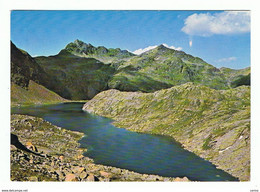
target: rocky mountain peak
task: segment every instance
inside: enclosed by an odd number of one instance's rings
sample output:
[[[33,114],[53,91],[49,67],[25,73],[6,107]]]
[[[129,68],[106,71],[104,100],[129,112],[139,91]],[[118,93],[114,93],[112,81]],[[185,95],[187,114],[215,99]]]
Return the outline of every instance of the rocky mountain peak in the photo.
[[[99,57],[99,56],[106,57],[119,57],[121,58],[126,57],[133,56],[135,55],[131,53],[126,50],[122,50],[119,48],[111,48],[107,49],[106,47],[102,46],[100,46],[96,47],[89,43],[86,43],[78,39],[75,40],[75,41],[68,44],[65,48],[65,50],[73,54],[78,55],[83,55],[81,56],[89,55]]]
[[[168,48],[162,44],[161,44],[155,48],[160,49],[170,49]]]

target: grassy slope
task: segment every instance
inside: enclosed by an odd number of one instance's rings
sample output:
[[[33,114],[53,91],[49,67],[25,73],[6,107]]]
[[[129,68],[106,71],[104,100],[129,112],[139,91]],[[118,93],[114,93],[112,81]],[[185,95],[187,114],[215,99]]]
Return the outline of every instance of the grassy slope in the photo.
[[[132,91],[151,92],[190,82],[207,86],[216,89],[226,89],[245,84],[248,80],[248,76],[243,76],[243,70],[234,70],[226,68],[218,69],[199,58],[188,54],[184,52],[166,48],[162,45],[154,49],[137,56],[133,55],[128,52],[124,52],[119,49],[107,49],[104,47],[96,47],[78,40],[67,45],[58,55],[47,57],[36,57],[35,59],[40,65],[51,77],[55,77],[59,82],[59,86],[54,87],[50,89],[67,99],[90,99],[100,92],[109,89],[117,89],[121,91]],[[62,87],[65,90],[61,91]],[[108,64],[102,63],[103,61]]]
[[[149,79],[158,83],[150,83],[154,85],[151,85],[148,83],[144,84],[139,84],[138,86],[140,90],[145,90],[145,92],[152,92],[155,90],[159,90],[163,88],[168,88],[175,85],[179,85],[188,82],[193,82],[197,84],[207,85],[208,86],[215,89],[227,89],[228,85],[225,77],[220,70],[202,60],[202,59],[189,55],[181,51],[177,51],[172,49],[169,49],[163,46],[159,46],[159,47],[144,53],[138,56],[134,56],[127,61],[121,63],[117,65],[115,62],[114,66],[118,68],[116,73],[109,83],[109,87],[117,89],[124,91],[132,91],[135,89],[128,85],[134,85],[140,82],[140,79],[144,79],[145,76],[149,83],[149,81]]]
[[[228,82],[228,83],[231,87],[235,87],[243,85],[250,85],[251,68],[249,67],[242,69],[237,70],[226,68],[222,67],[224,68],[220,68],[221,71],[224,75]]]
[[[204,158],[208,159],[220,168],[228,172],[242,180],[249,180],[250,172],[250,87],[246,86],[241,86],[234,89],[224,90],[215,90],[204,86],[187,83],[182,85],[162,90],[152,93],[136,93],[122,92],[115,90],[110,90],[100,93],[84,105],[84,110],[100,115],[112,118],[115,120],[114,124],[119,127],[126,128],[133,131],[165,135],[171,136],[184,145],[189,150]]]
[[[49,75],[54,76],[61,82],[60,87],[65,87],[69,94],[67,94],[64,92],[59,92],[59,94],[65,98],[74,100],[87,99],[91,98],[99,92],[107,89],[107,84],[108,80],[115,70],[109,66],[104,64],[96,59],[79,57],[71,54],[64,50],[55,56],[45,57],[36,57],[35,59],[40,65]]]
[[[11,103],[12,107],[13,105],[24,104],[22,105],[31,104],[41,104],[52,103],[63,102],[67,101],[55,93],[38,84],[33,81],[29,81],[29,84],[28,89],[23,88],[13,83],[11,85]]]

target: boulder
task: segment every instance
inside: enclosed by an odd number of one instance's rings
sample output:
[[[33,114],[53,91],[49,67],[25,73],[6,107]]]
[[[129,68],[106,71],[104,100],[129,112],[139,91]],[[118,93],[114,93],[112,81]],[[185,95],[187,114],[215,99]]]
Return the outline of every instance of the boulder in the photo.
[[[95,176],[93,174],[89,174],[88,178],[87,176],[87,181],[99,181],[99,179]]]
[[[58,170],[57,170],[54,172],[58,175],[59,179],[60,180],[64,180],[65,178],[65,177],[62,171]]]
[[[111,174],[104,171],[100,171],[100,175],[107,178],[111,176]]]
[[[64,160],[64,156],[60,155],[62,156],[59,156],[59,160],[62,161]]]
[[[84,171],[85,169],[85,168],[80,166],[76,166],[72,168],[72,171],[75,173],[80,173]]]
[[[38,181],[38,178],[36,176],[32,176],[27,179],[30,181]]]
[[[79,160],[85,157],[81,154],[77,156],[77,159]]]
[[[33,151],[38,152],[37,147],[36,149],[36,145],[35,147],[29,140],[27,143],[26,141],[26,148]]]
[[[88,174],[84,171],[85,172],[80,173],[79,178],[80,176],[81,181],[82,180],[86,178]]]
[[[13,151],[17,150],[17,149],[14,145],[10,145],[10,150]]]
[[[77,176],[76,178],[75,174],[69,173],[71,174],[67,174],[65,178],[65,181],[78,181]]]
[[[176,177],[174,180],[174,182],[186,182],[190,180],[186,177],[180,178],[181,177]]]

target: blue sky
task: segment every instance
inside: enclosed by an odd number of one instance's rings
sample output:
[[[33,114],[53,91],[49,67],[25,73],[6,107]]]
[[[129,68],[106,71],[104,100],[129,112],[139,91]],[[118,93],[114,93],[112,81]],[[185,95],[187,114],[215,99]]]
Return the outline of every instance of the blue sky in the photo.
[[[237,69],[244,68],[250,66],[250,12],[201,11],[11,11],[11,39],[16,46],[27,51],[31,56],[50,55],[55,55],[69,43],[77,39],[90,43],[95,46],[104,46],[108,48],[119,48],[133,51],[155,45],[166,44],[189,54],[202,58],[207,62],[217,67],[227,67]]]

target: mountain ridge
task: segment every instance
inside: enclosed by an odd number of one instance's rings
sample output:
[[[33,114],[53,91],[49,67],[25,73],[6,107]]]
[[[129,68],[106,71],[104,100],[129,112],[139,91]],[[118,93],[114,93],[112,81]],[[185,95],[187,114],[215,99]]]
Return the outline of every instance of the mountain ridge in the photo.
[[[66,46],[64,49],[72,54],[83,57],[92,57],[97,59],[105,63],[106,63],[119,59],[124,59],[136,55],[126,50],[122,50],[119,48],[107,48],[103,46],[100,46],[96,47],[89,43],[86,43],[80,40],[76,39],[75,41],[68,44]]]
[[[94,58],[90,57],[81,57],[73,54],[69,51],[63,48],[57,55],[46,57],[41,56],[39,57],[35,57],[35,59],[40,66],[49,74],[56,77],[61,83],[58,85],[61,87],[66,87],[67,92],[62,92],[61,94],[64,98],[68,99],[77,100],[91,99],[95,95],[100,92],[104,90],[108,89],[107,82],[110,78],[114,71],[110,64],[106,64]]]
[[[110,89],[117,89],[123,91],[130,91],[153,92],[162,89],[167,88],[189,82],[205,85],[215,89],[230,89],[228,88],[244,85],[250,85],[250,68],[245,70],[219,69],[209,64],[202,59],[185,53],[185,52],[168,48],[162,44],[140,55],[136,55],[117,49],[108,49],[103,46],[95,47],[89,43],[85,43],[79,40],[75,40],[74,42],[70,43],[56,55],[50,56],[39,56],[32,58],[34,62],[42,68],[44,73],[38,72],[36,76],[41,76],[41,74],[46,74],[44,78],[39,78],[41,82],[37,81],[42,85],[67,99],[74,99],[78,100],[91,99],[99,92]],[[112,50],[111,55],[108,55],[109,50]],[[83,55],[84,52],[91,53],[87,55]],[[125,56],[121,57],[121,52]],[[20,78],[13,76],[12,74],[12,78]]]

